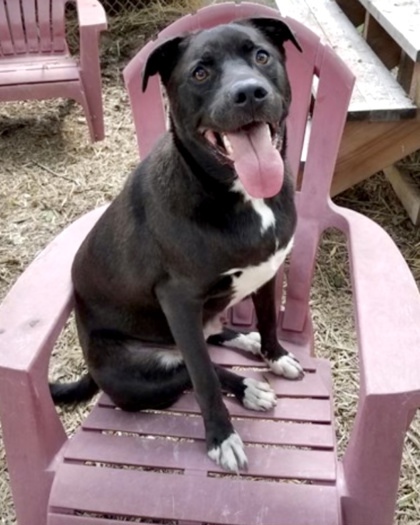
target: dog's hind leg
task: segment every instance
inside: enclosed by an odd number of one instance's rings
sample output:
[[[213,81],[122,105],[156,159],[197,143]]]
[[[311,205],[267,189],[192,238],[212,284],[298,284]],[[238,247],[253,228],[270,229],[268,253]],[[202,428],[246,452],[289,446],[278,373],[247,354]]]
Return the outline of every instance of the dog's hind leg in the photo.
[[[139,411],[145,409],[162,409],[170,406],[181,396],[184,391],[192,386],[187,370],[177,351],[168,347],[151,348],[134,339],[125,338],[122,334],[110,331],[101,331],[90,335],[88,345],[88,363],[89,371],[95,382],[111,399],[120,408],[127,411]]]
[[[217,365],[214,365],[217,374],[223,390],[233,394],[243,406],[251,410],[262,411],[266,411],[271,409],[277,404],[277,398],[275,393],[269,384],[265,382],[258,381],[252,378],[243,377],[232,372]]]

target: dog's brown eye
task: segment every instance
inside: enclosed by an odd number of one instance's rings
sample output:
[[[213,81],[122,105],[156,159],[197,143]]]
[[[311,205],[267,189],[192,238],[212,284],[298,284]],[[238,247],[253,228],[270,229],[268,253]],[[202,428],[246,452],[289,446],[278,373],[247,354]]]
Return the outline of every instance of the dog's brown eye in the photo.
[[[269,55],[266,51],[262,50],[258,50],[260,51],[257,51],[255,59],[258,64],[263,65],[267,64],[267,63],[269,59]]]
[[[208,73],[205,68],[201,67],[203,66],[199,66],[193,71],[193,75],[194,79],[200,82],[201,82],[207,79],[208,75]]]

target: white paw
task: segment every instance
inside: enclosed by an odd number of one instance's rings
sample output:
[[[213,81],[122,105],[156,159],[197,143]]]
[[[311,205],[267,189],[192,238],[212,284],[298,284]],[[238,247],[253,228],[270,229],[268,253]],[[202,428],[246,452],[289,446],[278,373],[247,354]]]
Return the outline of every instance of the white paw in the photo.
[[[223,343],[223,346],[239,349],[244,351],[249,352],[255,355],[260,355],[261,345],[261,338],[259,332],[251,332],[247,334],[238,333],[236,337],[230,340]]]
[[[274,408],[277,402],[277,398],[275,393],[269,384],[265,382],[261,382],[251,378],[246,378],[243,382],[246,386],[244,393],[243,404],[246,408],[257,411],[266,411]]]
[[[247,469],[248,461],[244,449],[244,445],[239,435],[234,431],[229,437],[222,442],[220,446],[213,448],[208,451],[208,456],[220,466],[226,470],[238,473],[240,469]]]
[[[294,354],[289,353],[288,355],[285,355],[274,361],[267,360],[267,363],[273,372],[277,375],[283,376],[289,379],[298,379],[302,378],[304,374],[303,369],[299,362],[293,355]]]

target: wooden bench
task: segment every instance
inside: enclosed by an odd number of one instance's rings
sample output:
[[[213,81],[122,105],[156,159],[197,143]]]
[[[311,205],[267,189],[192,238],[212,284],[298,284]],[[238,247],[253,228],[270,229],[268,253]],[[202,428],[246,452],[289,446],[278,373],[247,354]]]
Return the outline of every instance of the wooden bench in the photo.
[[[420,14],[405,10],[399,11],[397,5],[416,5],[415,0],[336,0],[275,0],[280,12],[298,20],[309,27],[331,46],[352,69],[357,78],[341,146],[331,192],[335,195],[379,171],[385,169],[420,148],[420,111],[414,101],[418,99],[418,69],[420,61]],[[406,24],[417,24],[417,31],[405,31],[404,22],[406,16],[409,20]],[[398,76],[389,70],[400,65]],[[393,6],[393,13],[385,7]],[[391,39],[388,32],[393,27]]]
[[[371,47],[389,69],[398,66],[398,81],[416,104],[420,107],[420,5],[418,0],[337,0],[346,13],[353,13],[356,5],[359,11],[359,19],[363,18],[364,29],[363,35]]]
[[[396,0],[391,2],[387,0],[337,0],[343,9],[356,26],[363,24],[363,36],[388,69],[397,68],[397,80],[419,108],[420,104],[420,6],[417,0]],[[420,188],[411,177],[409,173],[400,171],[396,166],[389,166],[383,170],[406,209],[414,224],[420,224]]]

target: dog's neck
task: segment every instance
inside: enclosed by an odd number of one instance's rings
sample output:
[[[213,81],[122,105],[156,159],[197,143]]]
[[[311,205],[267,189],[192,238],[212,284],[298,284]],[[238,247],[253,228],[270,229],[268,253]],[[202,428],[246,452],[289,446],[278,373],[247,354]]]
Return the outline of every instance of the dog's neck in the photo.
[[[191,174],[192,172],[206,193],[213,194],[224,193],[230,190],[236,177],[233,167],[228,164],[223,164],[213,152],[206,151],[204,147],[198,146],[196,142],[181,139],[173,127],[171,131],[174,144],[182,159],[188,167]]]

